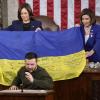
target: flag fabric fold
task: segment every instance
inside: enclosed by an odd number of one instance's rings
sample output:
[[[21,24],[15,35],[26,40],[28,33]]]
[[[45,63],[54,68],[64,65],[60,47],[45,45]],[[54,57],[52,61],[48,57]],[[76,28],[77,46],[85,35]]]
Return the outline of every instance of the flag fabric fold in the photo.
[[[27,52],[33,52],[37,53],[38,57],[38,65],[39,65],[47,70],[48,72],[52,77],[54,81],[69,79],[73,78],[78,77],[83,70],[85,66],[86,63],[85,58],[85,53],[83,49],[83,42],[81,33],[79,28],[77,27],[73,27],[73,28],[66,30],[54,32],[46,31],[41,31],[37,32],[29,31],[24,32],[20,31],[14,32],[16,31],[0,31],[0,84],[6,85],[10,85],[20,67],[22,67],[24,64],[24,57]]]

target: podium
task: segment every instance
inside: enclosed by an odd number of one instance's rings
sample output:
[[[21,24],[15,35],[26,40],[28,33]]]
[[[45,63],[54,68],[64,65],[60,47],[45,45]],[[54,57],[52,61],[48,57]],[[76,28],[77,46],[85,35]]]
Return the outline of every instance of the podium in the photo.
[[[84,69],[84,70],[79,77],[67,80],[56,81],[54,86],[56,100],[100,100],[100,68],[88,68],[90,67]]]
[[[53,93],[55,92],[52,90],[23,90],[23,92],[20,90],[4,90],[0,91],[0,100],[54,100]]]

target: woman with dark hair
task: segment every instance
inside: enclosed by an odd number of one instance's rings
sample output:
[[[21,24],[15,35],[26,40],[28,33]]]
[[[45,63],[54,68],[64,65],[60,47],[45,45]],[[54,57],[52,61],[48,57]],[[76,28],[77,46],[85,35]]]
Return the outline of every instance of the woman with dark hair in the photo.
[[[96,22],[95,15],[92,10],[91,10],[87,8],[86,8],[82,10],[80,18],[81,25],[80,26],[81,31],[83,34],[84,47],[86,52],[86,56],[89,62],[100,62],[100,25],[97,25]]]
[[[4,30],[13,31],[37,31],[42,30],[42,25],[40,21],[37,21],[33,19],[33,13],[31,8],[29,4],[28,3],[24,3],[23,5],[19,7],[18,12],[18,19],[20,20],[16,20],[11,23],[13,24],[9,26]]]
[[[87,65],[91,68],[96,68],[100,67],[100,25],[97,25],[96,22],[95,15],[92,10],[86,8],[82,10],[80,18],[81,25],[80,26],[81,31],[83,34],[84,47],[86,52],[86,57],[88,61]],[[100,100],[99,92],[100,88],[100,81],[96,81],[92,82],[92,93],[91,100]]]

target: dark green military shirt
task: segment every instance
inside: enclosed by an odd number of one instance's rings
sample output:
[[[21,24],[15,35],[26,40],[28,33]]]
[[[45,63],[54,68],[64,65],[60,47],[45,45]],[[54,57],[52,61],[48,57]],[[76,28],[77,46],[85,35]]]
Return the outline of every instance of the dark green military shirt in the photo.
[[[29,72],[24,68],[26,67],[23,67],[19,70],[17,75],[14,80],[13,79],[12,85],[15,85],[19,87],[20,89],[20,84],[23,84],[23,88],[26,89],[47,89],[45,90],[50,89],[54,88],[53,87],[53,81],[49,74],[48,74],[46,70],[38,66],[36,70],[32,72],[31,71],[31,75],[32,75],[34,79],[33,83],[28,80],[25,76],[25,72]]]

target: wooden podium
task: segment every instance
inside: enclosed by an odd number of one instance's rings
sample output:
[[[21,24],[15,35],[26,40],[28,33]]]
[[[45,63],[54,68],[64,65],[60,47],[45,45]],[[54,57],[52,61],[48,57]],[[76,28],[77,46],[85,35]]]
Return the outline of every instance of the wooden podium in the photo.
[[[79,77],[72,79],[66,80],[56,81],[55,84],[55,88],[54,86],[56,100],[100,100],[100,68],[86,68]]]
[[[52,90],[23,90],[23,92],[20,90],[4,90],[0,91],[0,100],[54,100],[53,93],[55,92]]]

